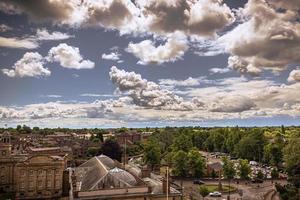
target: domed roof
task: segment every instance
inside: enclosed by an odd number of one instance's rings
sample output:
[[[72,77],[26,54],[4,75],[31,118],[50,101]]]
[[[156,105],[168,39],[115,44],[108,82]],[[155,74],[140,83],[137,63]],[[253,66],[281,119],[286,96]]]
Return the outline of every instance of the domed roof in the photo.
[[[132,186],[137,184],[137,182],[134,176],[128,172],[122,169],[116,167],[114,168],[110,170],[109,169],[109,174],[110,174],[116,178],[122,181],[127,183]]]
[[[113,160],[107,156],[102,154],[99,156],[96,157],[102,162],[100,163],[102,163],[109,169],[111,169],[115,167],[115,163],[114,160]]]

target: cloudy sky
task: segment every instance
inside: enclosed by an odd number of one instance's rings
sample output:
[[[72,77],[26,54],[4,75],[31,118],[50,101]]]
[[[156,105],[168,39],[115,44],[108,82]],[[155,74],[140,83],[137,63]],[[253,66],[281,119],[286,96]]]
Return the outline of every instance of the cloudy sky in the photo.
[[[71,0],[67,1],[53,0],[0,0],[0,127],[24,124],[31,126],[52,127],[105,127],[186,126],[195,125],[204,126],[227,126],[300,125],[300,0],[154,0]]]

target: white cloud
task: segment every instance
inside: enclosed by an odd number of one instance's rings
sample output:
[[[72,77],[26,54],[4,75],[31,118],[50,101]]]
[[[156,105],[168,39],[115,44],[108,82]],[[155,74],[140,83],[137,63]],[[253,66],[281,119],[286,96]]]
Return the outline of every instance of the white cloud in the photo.
[[[51,33],[46,29],[44,28],[40,29],[37,29],[36,36],[38,41],[39,40],[64,40],[74,37],[73,35],[70,35],[66,33],[58,32],[60,31],[55,31]]]
[[[72,27],[103,27],[107,29],[117,29],[122,34],[126,34],[130,33],[137,34],[147,34],[164,35],[178,31],[183,33],[188,36],[195,35],[207,37],[213,37],[226,26],[230,24],[234,21],[234,14],[227,5],[220,0],[198,0],[192,1],[172,0],[174,1],[163,0],[159,1],[153,0],[146,1],[142,0],[133,1],[129,0],[87,0],[83,1],[77,0],[62,1],[54,0],[46,0],[42,2],[38,2],[31,4],[22,1],[8,0],[2,0],[0,9],[7,14],[20,14],[24,13],[28,15],[30,20],[36,22],[51,22],[56,25],[68,25]]]
[[[190,77],[184,80],[167,79],[159,79],[159,83],[160,85],[173,86],[181,86],[185,87],[198,86],[200,85],[203,78],[199,77],[201,78],[194,78]]]
[[[299,18],[299,13],[293,9],[288,9],[285,11],[281,11],[270,5],[271,2],[275,2],[279,6],[289,8],[287,1],[279,0],[270,0],[266,1],[262,0],[249,0],[245,7],[239,10],[240,19],[242,23],[238,25],[231,31],[227,33],[217,40],[225,46],[226,51],[233,55],[228,60],[229,67],[243,73],[249,73],[253,75],[257,75],[264,70],[271,70],[277,73],[286,69],[290,64],[300,63],[300,24],[297,18]]]
[[[108,60],[112,60],[116,61],[119,60],[121,55],[117,52],[112,52],[108,54],[104,53],[103,53],[101,57],[102,57],[102,59]]]
[[[43,77],[50,76],[51,73],[49,69],[44,67],[44,62],[43,58],[39,53],[35,52],[28,52],[24,54],[22,58],[15,63],[12,67],[12,69],[2,69],[2,72],[6,75],[10,77]]]
[[[141,75],[133,72],[127,72],[123,70],[119,70],[117,67],[113,66],[110,71],[110,77],[112,81],[117,87],[121,92],[128,92],[129,97],[131,97],[132,101],[135,105],[145,107],[158,109],[175,110],[191,110],[195,105],[190,102],[186,102],[180,97],[176,95],[170,91],[163,89],[157,84],[153,82],[142,79]]]
[[[51,94],[49,95],[40,95],[40,97],[45,98],[61,98],[62,96],[61,95]]]
[[[13,28],[5,24],[0,24],[0,32],[5,32],[13,30]]]
[[[106,97],[113,98],[111,97],[116,97],[119,95],[109,94],[101,94],[87,93],[83,93],[85,94],[80,94],[81,97]]]
[[[229,72],[231,70],[227,68],[212,68],[208,70],[211,72],[209,73],[215,74],[219,74],[217,73],[222,74]]]
[[[175,35],[170,36],[164,44],[156,47],[154,43],[153,42],[149,40],[145,40],[139,43],[129,43],[127,50],[128,52],[133,53],[136,57],[140,59],[137,63],[142,65],[151,64],[161,64],[165,62],[173,62],[179,59],[181,59],[185,52],[187,51],[188,47],[185,37],[181,36],[177,34],[173,34]]]
[[[300,82],[300,69],[294,69],[296,70],[292,70],[289,75],[288,80],[290,82]]]
[[[20,38],[10,37],[12,38],[5,37],[1,37],[0,35],[0,46],[3,47],[11,48],[28,49],[34,49],[38,47],[40,45],[34,39],[30,38]]]
[[[73,69],[89,69],[94,68],[95,64],[95,63],[89,60],[84,60],[80,53],[79,48],[67,45],[66,43],[62,43],[57,46],[53,47],[49,50],[47,60],[50,62],[59,62],[62,67]]]

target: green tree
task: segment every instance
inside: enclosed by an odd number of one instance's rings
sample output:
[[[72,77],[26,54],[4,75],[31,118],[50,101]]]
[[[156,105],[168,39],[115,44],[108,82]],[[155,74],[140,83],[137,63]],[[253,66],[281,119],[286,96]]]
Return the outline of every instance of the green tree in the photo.
[[[236,171],[234,167],[234,163],[230,160],[229,161],[228,157],[224,157],[222,158],[223,166],[223,174],[226,179],[233,179],[236,173]]]
[[[209,194],[209,190],[208,189],[205,185],[201,185],[199,188],[199,192],[203,198],[203,199]]]
[[[271,171],[271,175],[272,179],[277,179],[279,177],[279,173],[277,169],[273,168]]]
[[[190,171],[190,173],[192,177],[196,177],[198,178],[203,176],[204,174],[205,162],[201,155],[197,149],[193,149],[188,152],[187,160],[188,158],[188,167]]]
[[[286,146],[283,151],[284,152],[284,156],[285,166],[288,173],[292,176],[294,175],[294,169],[295,169],[300,166],[300,138],[293,138],[291,139],[290,139],[288,144]]]
[[[265,178],[264,177],[264,175],[262,171],[260,169],[257,173],[256,178],[261,179]]]
[[[228,157],[224,157],[222,158],[223,164],[223,174],[226,179],[228,179],[229,184],[229,188],[230,186],[231,179],[233,179],[236,174],[236,170],[235,169],[234,164],[230,159],[229,161]],[[230,197],[230,193],[229,191],[229,195]]]
[[[96,156],[100,154],[100,152],[101,148],[97,147],[89,147],[87,150],[88,155],[91,156]]]
[[[186,176],[188,171],[187,155],[188,154],[183,151],[184,150],[180,150],[175,153],[174,152],[173,161],[172,171],[175,176],[179,176],[184,177]]]
[[[281,145],[273,144],[266,144],[264,148],[264,161],[269,164],[277,166],[282,162],[283,154],[281,149],[282,149]]]
[[[161,151],[159,146],[157,142],[153,140],[149,140],[149,141],[145,143],[144,147],[144,151],[143,158],[144,162],[151,166],[151,167],[153,171],[154,166],[160,164],[161,156]]]
[[[174,139],[173,147],[173,151],[176,151],[174,152],[181,150],[185,152],[188,152],[193,146],[192,141],[190,136],[185,134],[181,134]]]
[[[101,150],[103,154],[111,158],[119,161],[120,162],[121,162],[122,152],[122,150],[120,146],[115,139],[107,139],[102,145]]]
[[[240,159],[239,162],[239,175],[241,178],[242,179],[248,180],[249,178],[249,176],[251,172],[251,168],[248,162],[248,160],[246,160]]]
[[[263,151],[266,140],[262,129],[256,129],[258,128],[254,129],[246,130],[248,131],[246,134],[240,141],[236,146],[235,151],[238,157],[245,159],[252,160],[261,161],[261,160],[263,157]]]

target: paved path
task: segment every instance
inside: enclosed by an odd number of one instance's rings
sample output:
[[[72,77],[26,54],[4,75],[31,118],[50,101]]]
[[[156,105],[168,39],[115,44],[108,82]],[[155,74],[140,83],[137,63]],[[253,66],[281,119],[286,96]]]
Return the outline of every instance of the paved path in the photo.
[[[265,180],[263,184],[258,184],[248,183],[244,181],[240,181],[240,183],[238,184],[234,182],[230,182],[232,183],[230,184],[238,189],[243,191],[243,200],[264,200],[264,196],[267,192],[273,189],[274,189],[274,184],[270,181],[266,181]],[[184,180],[183,183],[183,192],[186,199],[191,199],[191,195],[192,196],[194,200],[202,200],[202,198],[198,191],[199,185],[197,185],[193,184],[193,181],[189,180]],[[220,200],[227,199],[227,194],[223,194],[222,197],[207,197],[204,199],[209,200]],[[235,192],[230,195],[230,199],[232,200],[236,200],[240,199],[239,193]],[[218,180],[209,180],[204,182],[211,184],[218,184]],[[265,199],[266,200],[278,200],[275,194],[273,198],[271,194],[271,199]],[[284,181],[277,181],[282,184],[286,184],[286,181],[282,180]],[[222,181],[222,184],[228,184],[228,182],[226,181]],[[180,185],[180,181],[176,181],[176,183]]]

